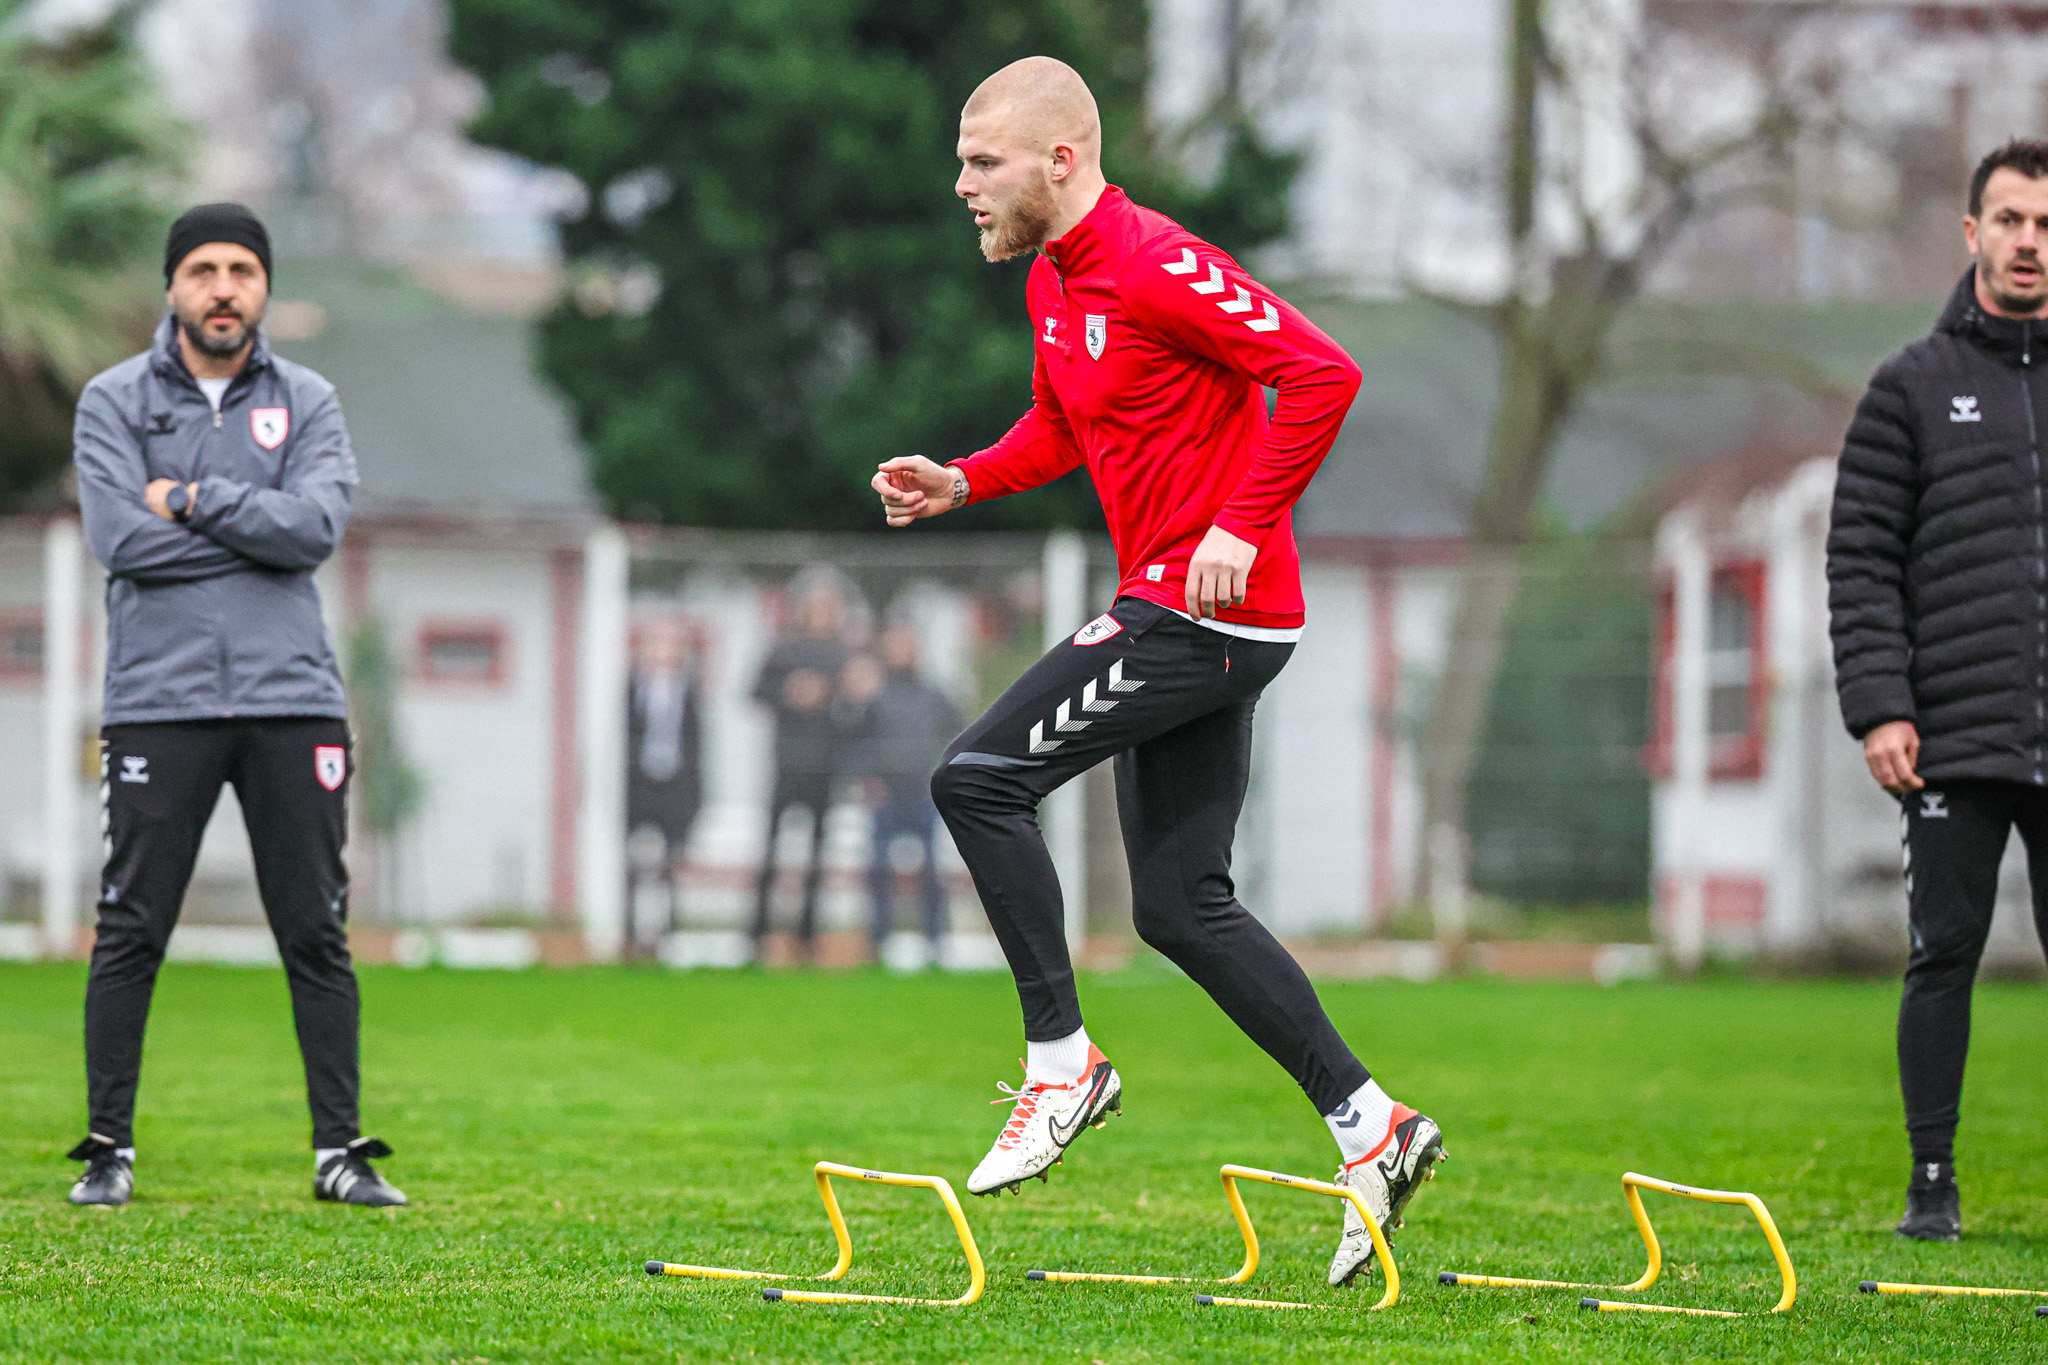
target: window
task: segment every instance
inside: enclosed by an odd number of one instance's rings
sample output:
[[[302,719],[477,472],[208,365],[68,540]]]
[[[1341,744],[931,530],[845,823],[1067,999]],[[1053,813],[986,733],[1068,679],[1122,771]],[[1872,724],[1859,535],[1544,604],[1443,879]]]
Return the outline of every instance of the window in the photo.
[[[1746,737],[1751,728],[1754,653],[1752,604],[1740,585],[1718,574],[1710,596],[1707,666],[1708,690],[1708,725],[1710,744],[1717,746]]]
[[[22,679],[39,678],[43,672],[44,650],[44,630],[41,611],[30,609],[0,610],[0,679]]]
[[[505,641],[503,629],[495,623],[444,622],[422,625],[418,637],[418,669],[421,680],[436,683],[494,687],[505,681]]]
[[[1764,603],[1766,567],[1757,561],[1720,566],[1713,574],[1710,592],[1707,649],[1709,772],[1717,779],[1754,779],[1762,777],[1768,682]]]
[[[1706,654],[1709,775],[1718,780],[1748,780],[1762,776],[1768,681],[1764,604],[1765,566],[1755,561],[1721,565],[1713,571],[1708,608]],[[1672,694],[1675,613],[1672,588],[1667,584],[1659,595],[1654,666],[1652,737],[1644,761],[1654,777],[1670,776],[1673,713]]]

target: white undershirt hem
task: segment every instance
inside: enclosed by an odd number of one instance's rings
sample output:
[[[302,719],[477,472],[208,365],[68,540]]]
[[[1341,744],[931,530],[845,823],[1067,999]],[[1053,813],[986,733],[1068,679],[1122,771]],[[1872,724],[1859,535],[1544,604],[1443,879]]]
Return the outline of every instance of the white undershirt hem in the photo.
[[[1200,627],[1230,636],[1267,642],[1294,643],[1299,641],[1303,633],[1303,627],[1273,628],[1196,617],[1169,607],[1172,613]]]

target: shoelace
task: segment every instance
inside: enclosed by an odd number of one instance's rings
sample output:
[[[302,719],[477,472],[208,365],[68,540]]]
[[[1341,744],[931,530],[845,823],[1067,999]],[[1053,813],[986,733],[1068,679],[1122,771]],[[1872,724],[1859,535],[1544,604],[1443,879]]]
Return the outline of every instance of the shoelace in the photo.
[[[1041,1083],[1028,1083],[1023,1087],[1017,1089],[999,1081],[996,1086],[1004,1094],[988,1103],[994,1105],[1015,1102],[1011,1116],[997,1140],[996,1147],[1006,1149],[1017,1145],[1035,1115],[1040,1098],[1048,1091],[1069,1088]]]

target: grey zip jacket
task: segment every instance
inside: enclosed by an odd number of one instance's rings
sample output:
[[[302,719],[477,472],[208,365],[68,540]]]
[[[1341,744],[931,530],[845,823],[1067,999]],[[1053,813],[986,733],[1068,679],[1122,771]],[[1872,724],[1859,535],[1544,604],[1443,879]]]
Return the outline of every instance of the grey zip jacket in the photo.
[[[312,573],[339,545],[349,515],[357,472],[336,391],[320,374],[273,355],[260,330],[248,362],[230,384],[217,415],[182,360],[173,318],[164,319],[152,348],[105,371],[88,384],[75,409],[74,455],[84,535],[107,572],[108,645],[103,724],[246,717],[347,716],[344,695]],[[144,505],[144,486],[158,477],[198,484],[188,524],[161,519]]]

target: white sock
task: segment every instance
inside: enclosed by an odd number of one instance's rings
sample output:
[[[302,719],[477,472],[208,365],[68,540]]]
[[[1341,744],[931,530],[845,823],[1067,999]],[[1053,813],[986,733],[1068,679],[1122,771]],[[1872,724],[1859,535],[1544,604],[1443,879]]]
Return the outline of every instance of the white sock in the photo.
[[[348,1149],[344,1147],[339,1148],[315,1148],[315,1161],[316,1175],[328,1160],[345,1155]]]
[[[132,1165],[136,1157],[136,1149],[132,1146],[115,1148],[115,1155],[123,1159]]]
[[[1384,1143],[1392,1124],[1394,1103],[1376,1082],[1369,1079],[1325,1118],[1347,1167],[1374,1152]]]
[[[1026,1084],[1065,1085],[1081,1077],[1086,1069],[1091,1043],[1085,1027],[1064,1038],[1051,1042],[1027,1042],[1026,1071]]]

